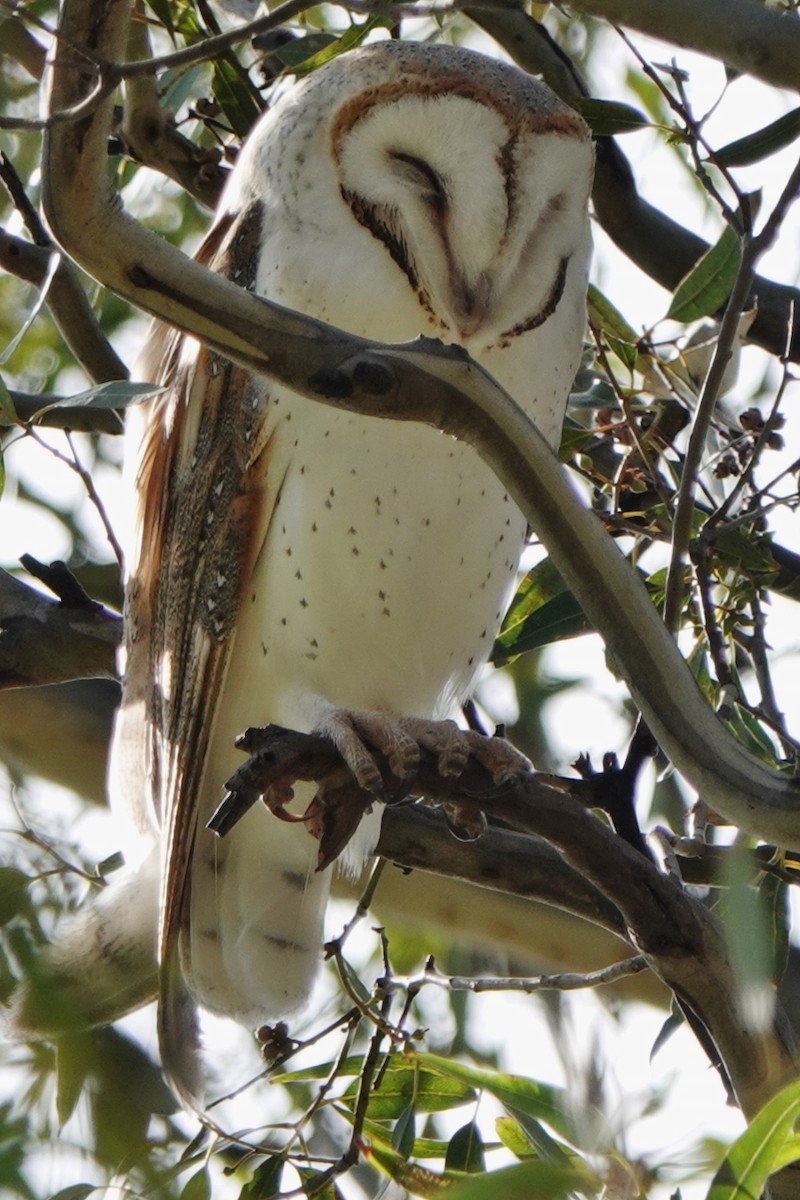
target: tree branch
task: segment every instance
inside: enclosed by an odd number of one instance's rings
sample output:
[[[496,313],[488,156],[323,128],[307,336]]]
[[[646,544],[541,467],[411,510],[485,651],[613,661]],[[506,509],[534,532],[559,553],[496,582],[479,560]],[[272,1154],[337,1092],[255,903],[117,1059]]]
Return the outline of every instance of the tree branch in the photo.
[[[776,86],[800,90],[800,78],[797,65],[800,60],[800,24],[793,15],[781,13],[754,0],[703,0],[702,5],[693,0],[673,0],[667,5],[661,0],[571,0],[571,9],[587,13],[716,58],[727,66]]]
[[[115,652],[121,638],[121,619],[93,602],[82,602],[77,598],[67,603],[50,599],[0,569],[0,688],[17,688],[85,678],[115,679]]]
[[[46,65],[46,52],[44,47],[29,33],[15,13],[10,15],[0,15],[0,54],[13,58],[35,79],[41,79]]]
[[[60,262],[50,282],[46,302],[52,317],[69,348],[92,381],[98,383],[127,378],[128,370],[103,334],[75,266],[54,246],[36,245],[0,229],[0,266],[12,274],[40,288],[44,283],[53,254],[59,254]]]

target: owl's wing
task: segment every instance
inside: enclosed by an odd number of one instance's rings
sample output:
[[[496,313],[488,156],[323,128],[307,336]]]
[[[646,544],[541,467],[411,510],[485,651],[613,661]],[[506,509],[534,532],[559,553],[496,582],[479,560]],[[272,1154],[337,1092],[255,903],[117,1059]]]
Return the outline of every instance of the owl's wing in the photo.
[[[166,389],[151,402],[139,448],[137,478],[138,517],[126,594],[127,654],[122,725],[128,744],[123,758],[139,776],[117,784],[130,793],[123,802],[138,811],[139,824],[159,831],[162,853],[160,915],[160,993],[159,1030],[164,1068],[185,1100],[196,1106],[199,1090],[194,1007],[181,974],[179,941],[188,920],[191,867],[199,819],[198,802],[207,766],[207,749],[234,639],[240,605],[268,520],[265,497],[271,438],[265,422],[266,388],[252,374],[176,332],[157,326],[150,353],[162,358],[157,379]],[[262,235],[262,207],[255,203],[237,217],[223,218],[213,229],[197,258],[244,286],[253,288]]]

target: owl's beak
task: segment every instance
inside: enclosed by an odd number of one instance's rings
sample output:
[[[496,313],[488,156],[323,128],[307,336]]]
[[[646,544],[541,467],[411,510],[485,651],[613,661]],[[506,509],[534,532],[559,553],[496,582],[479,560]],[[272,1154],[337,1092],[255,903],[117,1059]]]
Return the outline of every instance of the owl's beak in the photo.
[[[488,272],[483,272],[474,280],[459,276],[452,280],[452,290],[454,323],[464,341],[477,333],[485,321],[490,309],[493,296],[492,280]]]

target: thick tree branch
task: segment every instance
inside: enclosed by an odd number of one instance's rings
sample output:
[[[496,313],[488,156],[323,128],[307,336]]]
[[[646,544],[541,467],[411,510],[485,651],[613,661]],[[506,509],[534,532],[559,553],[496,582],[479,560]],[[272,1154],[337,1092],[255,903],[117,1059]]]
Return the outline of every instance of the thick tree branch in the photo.
[[[115,678],[115,651],[121,637],[121,620],[94,602],[66,603],[51,599],[0,570],[0,688],[17,688],[85,678]]]
[[[793,15],[781,13],[755,0],[676,0],[666,4],[661,0],[571,0],[571,9],[588,13],[718,59],[726,65],[776,86],[800,90],[798,63],[800,59],[800,24]]]
[[[48,686],[0,690],[0,759],[15,776],[33,776],[45,779],[76,792],[83,800],[100,805],[105,804],[105,770],[114,712],[119,699],[119,685],[109,680],[84,680]]]
[[[423,340],[403,346],[383,347],[290,312],[236,288],[149,234],[124,212],[103,167],[111,105],[105,104],[81,121],[52,127],[46,136],[45,203],[52,229],[78,262],[104,284],[137,305],[191,333],[239,363],[289,384],[297,392],[350,411],[426,423],[474,445],[503,481],[550,552],[553,561],[603,637],[617,669],[625,677],[651,729],[672,761],[713,808],[745,831],[781,846],[800,843],[800,785],[757,761],[716,721],[636,574],[575,495],[563,471],[531,422],[501,389],[460,350]],[[64,8],[67,44],[86,42],[110,58],[123,51],[128,17],[127,0],[117,0],[105,7],[83,0],[71,0]],[[51,106],[70,107],[93,85],[93,75],[63,45],[55,65]]]
[[[46,61],[46,50],[28,31],[17,16],[13,15],[0,15],[0,53],[18,61],[34,79],[41,79],[44,72]]]
[[[40,288],[46,280],[53,254],[58,254],[60,261],[50,281],[46,300],[47,306],[61,334],[77,360],[94,384],[126,378],[128,373],[125,365],[116,354],[103,334],[75,266],[54,246],[36,245],[0,229],[0,267],[20,278]]]

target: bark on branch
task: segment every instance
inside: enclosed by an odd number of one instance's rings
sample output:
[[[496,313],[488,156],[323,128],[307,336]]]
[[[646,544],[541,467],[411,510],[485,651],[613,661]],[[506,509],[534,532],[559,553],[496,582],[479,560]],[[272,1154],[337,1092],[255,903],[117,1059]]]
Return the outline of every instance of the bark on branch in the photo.
[[[53,600],[0,569],[0,689],[26,687],[85,678],[115,679],[115,652],[121,636],[121,620],[100,605],[87,600]]]
[[[660,0],[571,0],[571,8],[587,13],[719,59],[725,65],[780,87],[800,90],[800,24],[793,14],[780,12],[755,0],[670,0],[669,5]]]

